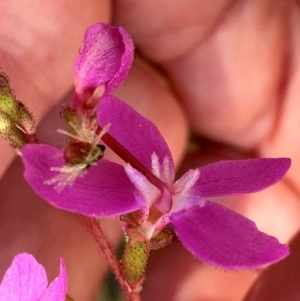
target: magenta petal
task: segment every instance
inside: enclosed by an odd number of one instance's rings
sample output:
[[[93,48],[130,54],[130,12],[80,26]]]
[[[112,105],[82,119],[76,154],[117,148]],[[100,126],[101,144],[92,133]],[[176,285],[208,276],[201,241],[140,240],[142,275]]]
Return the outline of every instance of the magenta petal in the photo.
[[[277,239],[259,231],[254,223],[241,215],[213,202],[206,202],[203,207],[197,206],[173,214],[170,218],[178,237],[185,247],[195,256],[199,259],[204,262],[231,270],[258,268],[268,264],[277,262],[288,255],[289,251],[287,246],[279,243]]]
[[[65,265],[63,260],[61,258],[60,263],[60,272],[59,276],[52,281],[48,287],[39,300],[40,301],[64,301],[66,296],[68,287],[67,286],[67,274]]]
[[[34,301],[38,300],[46,288],[48,283],[47,276],[45,270],[42,265],[38,263],[32,255],[24,253],[15,256],[11,265],[5,274],[0,287],[0,300],[15,301],[20,301],[18,300],[27,301]]]
[[[25,171],[24,175],[29,184],[32,186],[36,193],[46,200],[50,204],[61,209],[79,213],[90,216],[106,217],[124,214],[138,209],[141,207],[134,197],[135,187],[128,178],[122,166],[104,159],[100,160],[97,165],[89,168],[87,173],[81,178],[77,178],[72,187],[67,186],[60,193],[54,189],[54,185],[48,185],[43,183],[59,173],[50,170],[51,167],[59,167],[63,165],[62,150],[57,149],[44,144],[27,144],[22,151],[22,156],[25,167]]]
[[[76,91],[79,95],[86,90],[96,88],[102,85],[106,85],[105,93],[109,93],[117,88],[127,75],[131,66],[133,58],[133,43],[128,33],[121,27],[116,27],[101,23],[98,23],[88,28],[85,34],[82,48],[76,62],[74,74],[75,80]]]
[[[188,194],[200,195],[203,197],[220,196],[251,193],[260,191],[276,183],[283,178],[290,167],[292,161],[288,158],[265,158],[261,159],[238,160],[230,161],[222,161],[204,166],[200,168],[200,177]]]
[[[100,125],[103,126],[110,124],[109,133],[111,135],[117,140],[143,164],[151,171],[151,155],[155,152],[159,159],[162,160],[165,156],[169,157],[171,161],[170,163],[174,169],[174,165],[170,151],[164,139],[155,125],[150,121],[138,113],[132,108],[129,105],[113,96],[104,96],[98,107],[97,112],[98,121]]]

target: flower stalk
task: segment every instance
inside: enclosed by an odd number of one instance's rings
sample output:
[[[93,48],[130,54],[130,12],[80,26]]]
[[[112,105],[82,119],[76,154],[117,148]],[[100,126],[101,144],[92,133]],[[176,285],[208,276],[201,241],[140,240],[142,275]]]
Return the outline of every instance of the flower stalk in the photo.
[[[100,249],[120,285],[128,301],[141,301],[140,297],[139,292],[133,289],[129,284],[125,278],[123,272],[122,274],[122,269],[112,247],[100,225],[99,220],[82,215],[82,217],[87,227],[93,236]]]

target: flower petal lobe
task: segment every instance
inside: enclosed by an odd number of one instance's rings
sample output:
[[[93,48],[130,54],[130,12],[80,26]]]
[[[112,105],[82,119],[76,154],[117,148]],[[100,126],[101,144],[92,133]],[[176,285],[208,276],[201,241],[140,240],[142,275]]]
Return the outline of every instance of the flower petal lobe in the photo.
[[[174,170],[174,165],[170,151],[164,139],[158,129],[152,122],[145,118],[124,102],[111,95],[108,95],[103,98],[100,103],[97,110],[97,115],[99,123],[102,127],[110,123],[109,133],[130,152],[146,167],[151,171],[151,157],[154,152],[162,162],[166,156],[170,158],[170,165]]]
[[[287,158],[264,158],[262,159],[236,160],[232,161],[222,161],[207,165],[199,168],[200,172],[200,176],[198,180],[190,191],[190,194],[199,195],[203,197],[220,196],[251,193],[260,191],[276,183],[283,178],[291,164],[291,160]]]
[[[34,257],[29,254],[23,253],[15,256],[11,265],[6,272],[2,281],[0,288],[0,300],[15,301],[29,301],[38,300],[47,287],[48,281],[46,273],[44,267],[36,261]]]
[[[60,263],[60,272],[59,276],[52,281],[48,287],[39,300],[40,301],[64,301],[66,296],[68,287],[67,284],[67,276],[66,267],[63,260],[61,258]]]
[[[90,216],[105,217],[119,215],[134,211],[141,207],[134,196],[135,188],[124,171],[124,167],[115,163],[102,159],[98,162],[96,166],[91,166],[83,177],[78,177],[71,187],[67,186],[60,192],[56,191],[53,185],[44,184],[56,175],[58,172],[51,171],[51,167],[64,166],[64,161],[62,151],[53,147],[42,144],[28,144],[23,149],[22,155],[25,167],[25,171],[24,175],[28,183],[32,186],[36,193],[46,200],[50,204],[58,208]]]
[[[105,94],[114,91],[126,77],[130,69],[133,58],[133,43],[128,33],[121,27],[116,27],[101,23],[97,23],[88,28],[85,33],[83,45],[75,65],[75,79],[76,93],[81,94],[88,89],[94,89],[102,85],[105,85]]]
[[[246,218],[218,204],[211,202],[206,202],[204,206],[195,206],[191,208],[177,212],[170,216],[170,219],[173,224],[176,234],[185,247],[195,256],[199,259],[207,263],[225,268],[229,270],[250,269],[258,268],[279,261],[288,255],[289,251],[287,246],[279,243],[277,239],[259,231],[254,223]]]

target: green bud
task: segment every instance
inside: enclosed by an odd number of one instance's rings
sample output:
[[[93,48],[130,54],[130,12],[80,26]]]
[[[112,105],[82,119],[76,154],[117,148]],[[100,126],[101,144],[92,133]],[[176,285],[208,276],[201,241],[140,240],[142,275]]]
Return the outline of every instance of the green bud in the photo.
[[[16,121],[17,119],[18,121],[19,111],[19,102],[17,101],[12,93],[9,83],[8,79],[2,74],[0,74],[0,110],[5,113],[12,119]]]
[[[129,239],[126,244],[126,247],[122,259],[122,266],[124,275],[126,279],[130,285],[138,284],[143,278],[148,260],[148,256],[145,242],[140,242]]]
[[[9,80],[7,78],[4,74],[0,74],[0,110],[4,113],[14,122],[27,133],[31,133],[34,127],[34,119],[32,115],[25,106],[24,104],[17,100],[13,94],[9,84]]]
[[[27,141],[26,136],[15,124],[4,112],[0,111],[0,134],[2,134],[9,142],[12,147],[18,150],[21,150],[24,145]]]

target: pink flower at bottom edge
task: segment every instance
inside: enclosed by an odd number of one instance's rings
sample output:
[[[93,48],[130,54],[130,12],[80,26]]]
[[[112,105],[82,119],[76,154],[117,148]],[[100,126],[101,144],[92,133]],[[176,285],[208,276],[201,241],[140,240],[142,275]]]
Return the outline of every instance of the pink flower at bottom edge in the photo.
[[[43,266],[37,262],[32,255],[26,253],[22,253],[15,256],[10,267],[9,267],[4,276],[0,288],[0,301],[64,301],[66,296],[67,288],[67,279],[66,268],[63,259],[60,260],[60,275],[52,281],[47,288],[48,282],[46,272]]]

